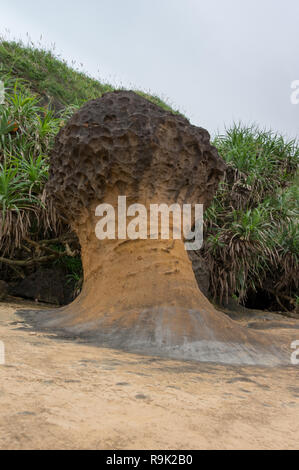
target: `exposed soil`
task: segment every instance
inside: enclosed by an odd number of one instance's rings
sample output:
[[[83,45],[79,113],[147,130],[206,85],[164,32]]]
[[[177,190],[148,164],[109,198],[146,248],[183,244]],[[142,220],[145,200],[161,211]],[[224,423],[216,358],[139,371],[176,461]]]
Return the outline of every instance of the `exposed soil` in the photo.
[[[6,364],[0,366],[0,449],[247,449],[297,449],[299,440],[299,393],[298,366],[272,367],[230,366],[179,361],[132,354],[85,344],[81,340],[67,339],[35,331],[18,314],[18,310],[42,308],[31,302],[0,303],[0,340],[4,342],[6,351]],[[295,337],[299,321],[253,312],[251,318],[242,318],[241,323],[245,326],[250,322],[252,328],[267,329],[274,335],[287,338],[291,330]]]

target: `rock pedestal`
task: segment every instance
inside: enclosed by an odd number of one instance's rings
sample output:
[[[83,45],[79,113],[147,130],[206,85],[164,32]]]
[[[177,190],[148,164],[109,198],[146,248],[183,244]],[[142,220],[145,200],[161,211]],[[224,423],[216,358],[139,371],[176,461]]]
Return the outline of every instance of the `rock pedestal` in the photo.
[[[204,129],[193,126],[184,118],[167,112],[132,92],[120,91],[106,94],[101,98],[88,103],[76,113],[58,135],[51,157],[50,174],[47,191],[59,211],[67,218],[80,240],[84,273],[84,283],[82,293],[72,304],[57,311],[41,314],[39,321],[43,328],[60,329],[66,334],[82,336],[103,346],[122,348],[135,352],[192,360],[252,364],[274,364],[282,361],[281,352],[272,346],[271,338],[266,335],[255,333],[243,328],[215,309],[198,288],[183,240],[140,239],[99,240],[94,232],[97,223],[96,208],[99,204],[109,204],[116,209],[118,196],[127,196],[128,205],[134,203],[143,204],[149,211],[151,204],[203,204],[206,208],[212,199],[226,167],[215,149],[210,143],[210,136]]]

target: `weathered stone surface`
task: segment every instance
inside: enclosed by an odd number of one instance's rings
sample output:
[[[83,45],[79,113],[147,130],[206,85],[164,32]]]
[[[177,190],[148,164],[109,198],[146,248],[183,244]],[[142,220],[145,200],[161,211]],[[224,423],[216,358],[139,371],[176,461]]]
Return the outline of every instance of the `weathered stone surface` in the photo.
[[[5,299],[7,297],[8,293],[8,284],[4,281],[0,280],[0,301]]]
[[[68,282],[65,274],[61,269],[43,268],[39,268],[38,270],[19,282],[18,284],[10,288],[10,294],[14,296],[30,299],[52,304],[61,305],[66,304],[72,300],[72,287]]]
[[[133,92],[118,91],[105,94],[102,98],[88,102],[71,118],[66,127],[62,129],[57,138],[55,147],[52,153],[49,182],[47,186],[48,193],[53,199],[57,208],[71,220],[79,219],[82,215],[82,208],[89,208],[96,198],[99,204],[115,187],[120,194],[129,194],[139,202],[146,198],[170,201],[209,204],[223,174],[225,166],[215,147],[211,146],[209,133],[203,129],[192,125],[183,117],[166,111]]]
[[[200,251],[188,251],[189,257],[192,263],[192,268],[198,285],[202,293],[208,298],[210,283],[210,272],[207,264],[199,252]]]
[[[69,307],[33,316],[38,327],[59,330],[65,334],[81,336],[100,345],[149,354],[176,358],[237,364],[277,364],[289,359],[289,345],[274,344],[272,338],[266,334],[247,330],[216,310],[198,288],[183,240],[152,240],[97,240],[95,233],[96,222],[95,209],[99,203],[108,203],[116,207],[118,195],[125,195],[129,203],[142,203],[148,210],[151,203],[209,204],[214,194],[225,167],[215,148],[211,146],[208,132],[192,125],[182,117],[170,114],[132,92],[107,93],[102,98],[88,103],[74,115],[58,136],[51,158],[50,176],[47,191],[57,207],[68,219],[80,240],[84,273],[84,285],[80,295]]]

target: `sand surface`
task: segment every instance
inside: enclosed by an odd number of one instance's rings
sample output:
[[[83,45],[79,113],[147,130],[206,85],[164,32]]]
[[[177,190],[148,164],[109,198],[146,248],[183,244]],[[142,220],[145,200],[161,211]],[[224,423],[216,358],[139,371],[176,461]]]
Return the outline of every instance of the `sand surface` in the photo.
[[[299,449],[299,366],[289,366],[282,368],[244,367],[184,362],[131,354],[115,350],[101,348],[33,331],[16,312],[20,309],[33,307],[29,302],[0,303],[0,340],[5,343],[6,363],[0,366],[0,449],[222,449]],[[286,335],[286,329],[276,320],[275,334]],[[296,321],[289,320],[294,332]]]

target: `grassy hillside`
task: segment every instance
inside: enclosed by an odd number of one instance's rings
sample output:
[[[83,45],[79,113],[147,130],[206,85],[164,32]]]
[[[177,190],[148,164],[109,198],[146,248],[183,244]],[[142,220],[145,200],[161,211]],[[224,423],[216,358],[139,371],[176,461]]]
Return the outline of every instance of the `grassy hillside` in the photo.
[[[49,154],[56,134],[75,110],[83,103],[113,89],[110,85],[101,83],[70,67],[51,52],[3,40],[0,44],[0,80],[4,81],[6,90],[5,101],[0,110],[0,278],[15,282],[25,277],[41,265],[60,266],[75,285],[74,290],[78,292],[82,279],[82,272],[79,247],[75,237],[45,197],[44,186],[48,176]],[[199,255],[204,259],[210,271],[210,294],[217,301],[221,303],[230,297],[248,305],[283,310],[293,310],[297,303],[299,238],[298,231],[298,172],[299,147],[296,142],[286,140],[277,134],[263,131],[255,127],[236,126],[215,139],[215,144],[228,165],[228,169],[212,205],[205,213],[205,244]],[[139,93],[165,109],[172,109],[158,97]]]
[[[61,109],[67,106],[72,105],[80,106],[86,101],[100,97],[105,92],[113,91],[114,88],[110,85],[94,79],[77,69],[71,67],[63,60],[55,56],[53,51],[25,46],[21,43],[4,41],[0,41],[0,74],[7,74],[12,78],[21,79],[30,89],[33,93],[37,93],[40,97],[44,98],[43,103],[50,103],[56,108]],[[148,94],[141,91],[135,90],[150,101],[160,106],[165,109],[178,113],[178,111],[173,109],[166,103],[157,96]]]

